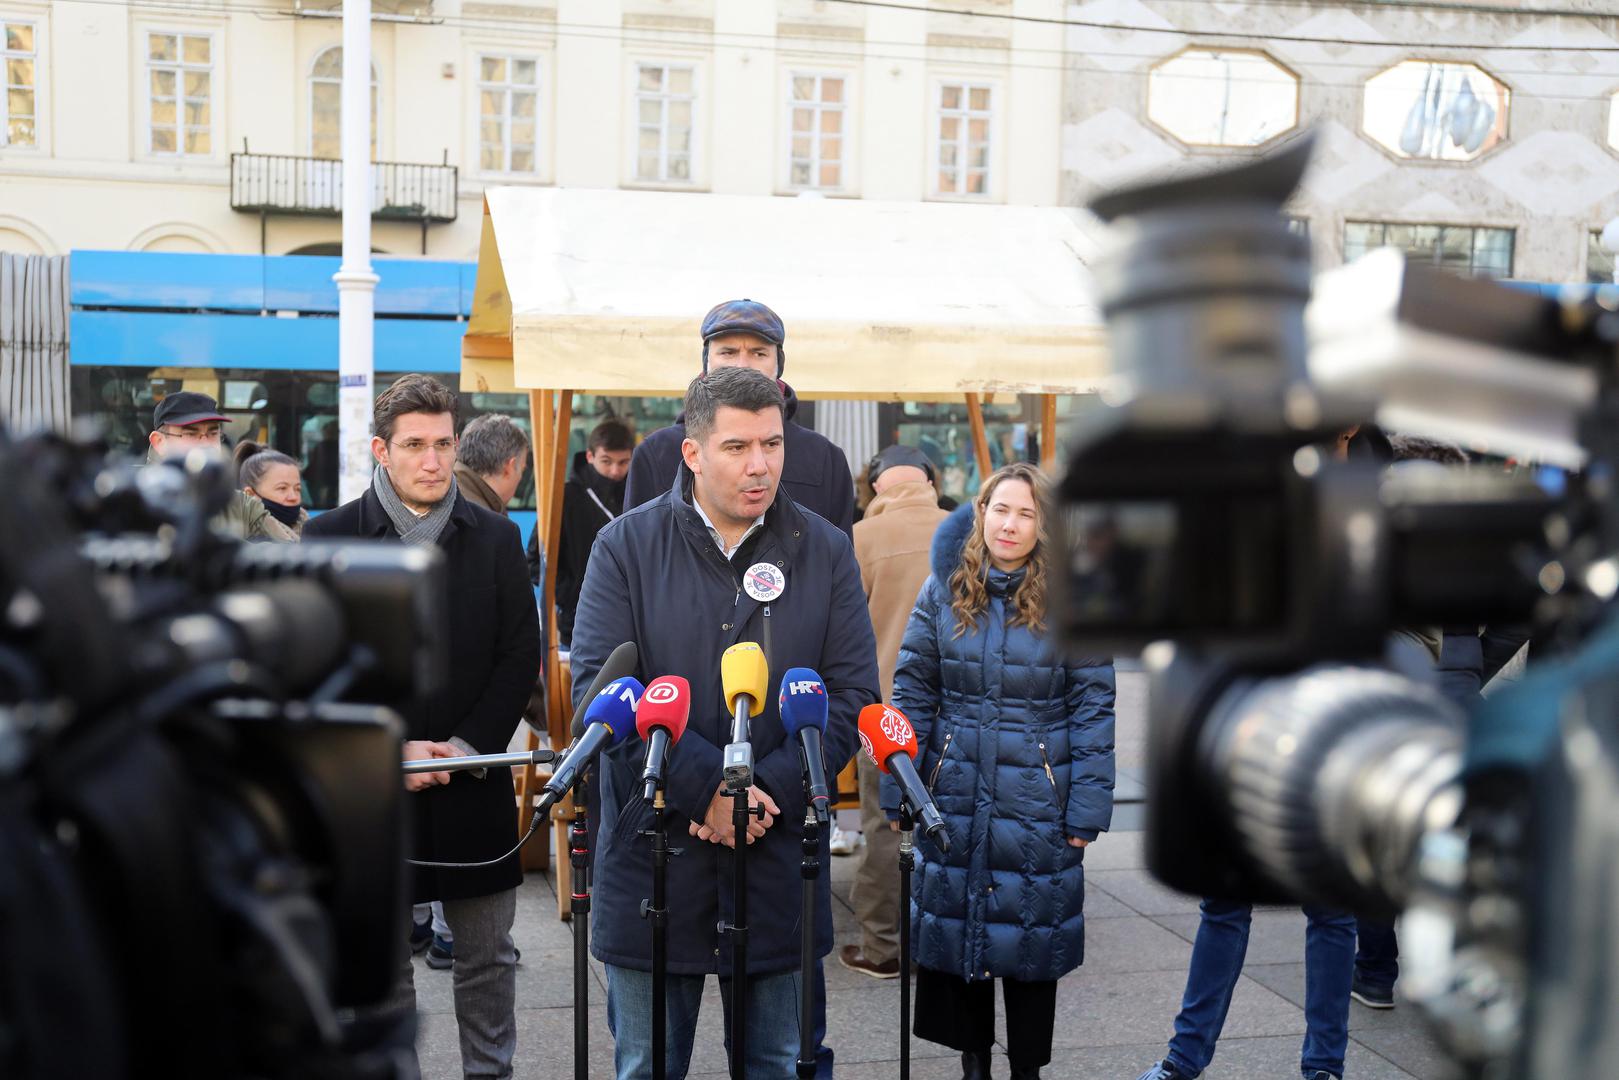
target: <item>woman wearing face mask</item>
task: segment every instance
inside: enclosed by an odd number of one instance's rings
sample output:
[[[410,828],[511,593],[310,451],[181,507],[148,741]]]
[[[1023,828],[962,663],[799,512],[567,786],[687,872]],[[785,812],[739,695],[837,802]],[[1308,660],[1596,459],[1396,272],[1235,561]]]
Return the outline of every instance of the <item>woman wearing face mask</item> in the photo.
[[[264,524],[270,539],[281,542],[298,542],[310,514],[301,506],[301,475],[297,462],[288,455],[245,439],[237,445],[233,455],[237,473],[237,481],[244,493],[261,500],[270,517]]]
[[[1001,979],[1012,1078],[1036,1077],[1051,1058],[1057,980],[1083,962],[1083,849],[1110,825],[1114,776],[1114,676],[1111,660],[1075,658],[1047,636],[1046,477],[1034,466],[1018,462],[991,475],[975,499],[941,524],[932,544],[932,574],[920,593],[901,648],[892,701],[914,724],[921,752],[916,764],[950,830],[947,855],[922,841],[911,907],[918,969],[914,1034],[961,1051],[964,1078],[988,1078],[995,1027],[994,982]],[[883,806],[898,808],[898,788],[885,777]]]

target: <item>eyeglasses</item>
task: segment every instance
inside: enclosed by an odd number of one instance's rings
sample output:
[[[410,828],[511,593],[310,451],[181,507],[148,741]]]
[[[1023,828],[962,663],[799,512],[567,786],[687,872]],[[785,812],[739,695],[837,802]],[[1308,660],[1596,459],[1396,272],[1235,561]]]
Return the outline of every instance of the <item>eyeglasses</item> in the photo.
[[[222,436],[222,428],[217,425],[200,428],[159,429],[160,433],[168,437],[188,442],[219,442]]]
[[[457,443],[453,437],[434,441],[430,443],[416,439],[407,440],[390,444],[400,453],[408,457],[422,457],[430,448],[440,458],[454,455]]]

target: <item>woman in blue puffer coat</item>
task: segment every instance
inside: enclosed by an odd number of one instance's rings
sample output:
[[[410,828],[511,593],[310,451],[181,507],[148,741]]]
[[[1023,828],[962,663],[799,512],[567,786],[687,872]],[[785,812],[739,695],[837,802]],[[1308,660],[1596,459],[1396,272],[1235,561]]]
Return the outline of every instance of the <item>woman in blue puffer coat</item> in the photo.
[[[1083,850],[1110,824],[1114,781],[1114,676],[1111,660],[1071,658],[1046,633],[1045,477],[1036,467],[1019,462],[992,474],[972,504],[959,509],[939,527],[932,548],[933,571],[919,595],[900,652],[892,703],[912,720],[921,750],[916,764],[949,828],[948,855],[922,843],[911,905],[918,970],[914,1033],[962,1052],[964,1078],[987,1078],[994,1031],[994,979],[1002,979],[1012,1077],[1035,1077],[1050,1060],[1058,979],[1083,962]],[[898,789],[885,777],[883,806],[898,811]]]

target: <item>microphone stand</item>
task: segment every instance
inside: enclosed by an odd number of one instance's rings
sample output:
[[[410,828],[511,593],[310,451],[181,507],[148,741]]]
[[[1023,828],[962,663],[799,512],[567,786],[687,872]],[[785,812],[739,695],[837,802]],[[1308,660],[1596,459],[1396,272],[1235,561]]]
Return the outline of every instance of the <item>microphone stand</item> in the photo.
[[[816,884],[819,874],[819,821],[811,803],[806,808],[803,826],[801,874],[802,879],[801,926],[800,1050],[796,1065],[797,1076],[803,1080],[816,1075],[816,1041],[814,1037],[815,977],[815,942]]]
[[[900,1027],[900,1080],[910,1080],[911,976],[911,917],[910,908],[912,871],[914,866],[913,830],[914,824],[909,808],[902,803],[900,811],[900,843],[898,857],[901,887],[900,894],[900,945],[899,960],[901,984],[900,991],[901,1022]]]
[[[589,836],[586,820],[586,808],[589,778],[588,773],[581,775],[574,789],[574,816],[569,835],[572,872],[571,914],[574,968],[573,975],[574,1007],[574,1080],[588,1080],[589,1066],[589,1013],[588,990],[590,978],[588,950],[588,918],[590,910],[589,870],[590,864]]]
[[[650,837],[653,856],[652,898],[643,902],[641,912],[651,925],[652,933],[652,1072],[654,1080],[665,1080],[666,1073],[667,907],[667,868],[669,856],[679,853],[670,847],[665,828],[665,793],[661,783],[656,790],[653,803],[654,817],[652,828],[645,834]]]
[[[746,872],[748,828],[752,814],[749,791],[753,780],[753,754],[749,731],[749,722],[752,699],[741,694],[736,700],[731,743],[725,749],[723,774],[727,785],[726,793],[733,801],[734,859],[733,923],[720,929],[730,933],[733,951],[731,1009],[731,1055],[730,1068],[732,1080],[746,1080],[747,949],[748,943],[747,894]]]

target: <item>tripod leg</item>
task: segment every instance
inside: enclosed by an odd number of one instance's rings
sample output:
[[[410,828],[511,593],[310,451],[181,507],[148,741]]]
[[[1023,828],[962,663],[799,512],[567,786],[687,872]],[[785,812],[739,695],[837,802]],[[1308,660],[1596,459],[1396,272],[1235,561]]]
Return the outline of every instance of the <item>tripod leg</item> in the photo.
[[[590,905],[589,880],[589,842],[585,811],[585,793],[581,782],[575,793],[575,816],[570,832],[570,858],[573,872],[571,914],[574,954],[574,1080],[588,1080],[589,1040],[589,1017],[588,988],[590,980],[588,945],[588,928]]]
[[[902,810],[899,862],[901,887],[899,900],[900,944],[899,961],[901,982],[900,995],[901,1002],[900,1033],[900,1080],[910,1080],[911,996],[911,926],[910,911],[911,877],[914,861],[912,842],[912,823],[909,815]]]
[[[731,1072],[732,1080],[746,1080],[747,968],[747,947],[748,943],[746,858],[748,833],[751,811],[748,789],[744,788],[733,794],[733,823],[735,835],[734,860],[734,921],[731,928],[733,953],[731,1006],[732,1012],[732,1049]]]
[[[806,810],[802,846],[801,945],[800,1028],[800,1050],[797,1062],[797,1076],[806,1080],[816,1075],[815,1007],[817,991],[815,945],[816,882],[819,871],[819,829],[813,810]]]

